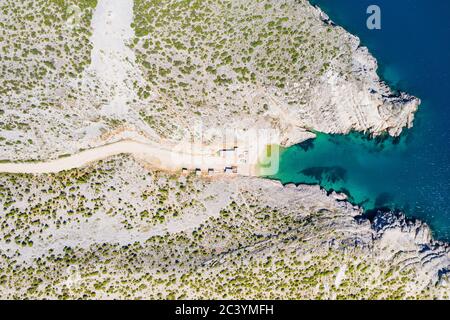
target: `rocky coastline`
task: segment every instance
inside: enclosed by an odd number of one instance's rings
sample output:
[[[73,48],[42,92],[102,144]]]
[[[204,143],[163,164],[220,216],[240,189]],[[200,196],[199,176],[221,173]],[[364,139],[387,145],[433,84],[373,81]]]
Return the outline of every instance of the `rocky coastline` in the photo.
[[[431,229],[423,222],[408,218],[402,213],[379,209],[368,216],[358,207],[349,203],[346,194],[328,193],[318,186],[283,184],[276,181],[235,175],[218,179],[158,170],[141,159],[117,155],[105,160],[51,174],[0,174],[0,226],[0,298],[114,298],[197,299],[205,298],[264,299],[450,299],[450,245],[433,239]],[[120,81],[115,81],[90,64],[79,73],[80,81],[66,81],[54,90],[48,77],[29,90],[12,94],[2,92],[0,122],[8,128],[0,130],[1,160],[53,159],[124,138],[161,142],[176,136],[180,128],[191,129],[198,121],[208,130],[268,128],[280,131],[280,145],[290,146],[314,137],[314,131],[345,134],[355,130],[374,136],[386,134],[399,137],[403,128],[411,128],[420,102],[418,98],[391,90],[377,75],[377,62],[357,38],[332,22],[323,12],[306,1],[234,1],[226,10],[215,3],[211,10],[170,7],[173,1],[162,1],[167,10],[159,10],[147,19],[146,0],[123,1],[119,7],[103,2],[116,18],[125,10],[126,37],[115,39],[120,50],[101,41],[108,25],[102,18],[106,7],[90,8],[83,25],[85,35],[82,49],[94,52],[94,62],[105,52],[114,58],[113,65],[122,71]],[[198,38],[191,40],[177,24],[165,22],[189,20],[192,13],[198,17],[200,27],[194,28]],[[214,31],[223,29],[223,20],[235,23],[236,34],[227,37]],[[159,48],[168,35],[177,35],[178,42]],[[42,104],[24,99],[37,91]],[[245,36],[256,25],[260,39]],[[297,41],[286,59],[285,50],[293,40]],[[200,60],[204,57],[223,57],[222,61]],[[113,108],[122,103],[127,112],[121,113]],[[87,40],[94,26],[97,36]],[[4,70],[10,67],[7,62],[0,62]],[[130,17],[137,21],[130,30]]]

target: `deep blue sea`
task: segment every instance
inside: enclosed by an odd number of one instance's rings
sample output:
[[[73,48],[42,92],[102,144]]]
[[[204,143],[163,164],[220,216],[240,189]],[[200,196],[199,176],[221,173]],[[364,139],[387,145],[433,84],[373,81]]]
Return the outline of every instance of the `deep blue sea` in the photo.
[[[286,149],[282,154],[279,174],[275,178],[285,182],[320,184],[324,189],[344,191],[349,195],[351,202],[362,205],[366,210],[384,207],[403,210],[408,216],[422,219],[430,225],[436,238],[450,241],[450,134],[450,1],[442,0],[311,0],[310,2],[322,8],[334,22],[360,38],[362,42],[378,60],[380,76],[394,89],[405,91],[420,98],[422,102],[412,129],[406,130],[400,139],[372,140],[360,134],[340,135],[319,134],[315,140]],[[367,7],[374,4],[381,8],[381,30],[370,30],[366,28]]]

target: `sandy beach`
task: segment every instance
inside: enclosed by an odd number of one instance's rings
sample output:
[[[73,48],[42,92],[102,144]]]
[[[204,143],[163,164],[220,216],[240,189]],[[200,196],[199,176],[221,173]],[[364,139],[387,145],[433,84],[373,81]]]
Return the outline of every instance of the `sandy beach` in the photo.
[[[226,169],[235,168],[234,173],[238,173],[242,175],[255,175],[255,170],[252,165],[246,164],[239,164],[236,156],[213,154],[209,150],[203,151],[194,145],[190,145],[185,143],[173,148],[166,148],[160,145],[149,143],[145,143],[128,140],[124,140],[80,152],[76,154],[45,162],[5,163],[0,163],[0,172],[5,173],[27,173],[32,174],[55,173],[63,171],[82,167],[94,162],[106,159],[113,156],[121,154],[129,154],[140,160],[144,161],[154,168],[164,170],[175,171],[185,169],[189,171],[196,170],[201,170],[201,174],[210,172],[219,173],[224,173]]]

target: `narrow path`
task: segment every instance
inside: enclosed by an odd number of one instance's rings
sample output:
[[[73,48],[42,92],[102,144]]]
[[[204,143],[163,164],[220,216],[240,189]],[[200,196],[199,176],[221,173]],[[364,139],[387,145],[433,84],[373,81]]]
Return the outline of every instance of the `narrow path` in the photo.
[[[167,148],[157,144],[145,143],[127,140],[93,148],[70,156],[43,162],[12,163],[0,163],[0,173],[28,173],[33,174],[54,173],[82,167],[96,161],[103,160],[115,155],[124,154],[129,154],[148,163],[151,166],[157,169],[174,171],[183,169],[192,170],[196,170],[200,169],[202,173],[207,173],[212,170],[215,173],[224,173],[226,168],[236,167],[237,172],[241,175],[255,175],[254,166],[238,164],[235,156],[229,156],[225,157],[208,153],[201,153],[197,148],[194,152],[194,147],[186,144],[181,147]]]

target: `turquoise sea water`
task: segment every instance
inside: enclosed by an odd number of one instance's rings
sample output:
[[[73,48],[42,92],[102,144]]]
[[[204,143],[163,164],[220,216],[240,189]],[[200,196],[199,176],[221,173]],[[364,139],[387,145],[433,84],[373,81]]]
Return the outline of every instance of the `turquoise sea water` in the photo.
[[[339,135],[318,134],[317,139],[283,150],[279,173],[273,177],[284,182],[319,184],[326,189],[347,192],[352,203],[361,205],[366,209],[383,208],[402,209],[408,216],[419,218],[429,223],[436,238],[450,241],[450,204],[449,200],[450,184],[450,98],[450,1],[434,0],[310,0],[328,14],[333,21],[360,37],[363,43],[379,61],[379,75],[395,89],[405,91],[421,98],[422,102],[412,130],[406,130],[399,139],[370,139],[361,134]],[[367,7],[373,4],[379,5],[382,15],[381,30],[370,30],[366,29]]]

